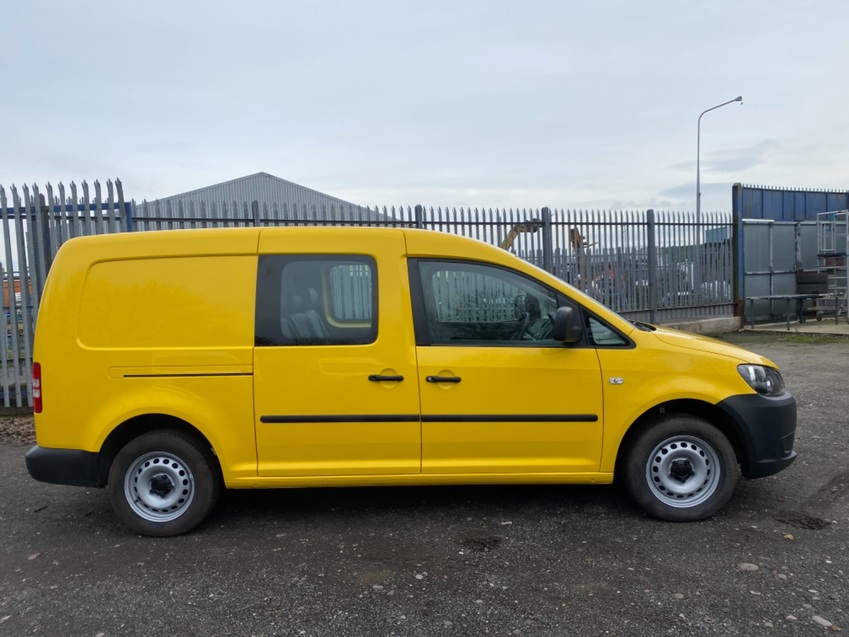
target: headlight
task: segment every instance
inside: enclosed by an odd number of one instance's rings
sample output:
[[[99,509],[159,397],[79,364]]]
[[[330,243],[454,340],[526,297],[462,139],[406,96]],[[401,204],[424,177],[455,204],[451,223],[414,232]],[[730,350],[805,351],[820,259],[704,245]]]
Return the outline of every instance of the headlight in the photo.
[[[758,365],[742,364],[737,367],[738,371],[744,380],[758,393],[764,395],[771,396],[779,394],[784,390],[784,383],[779,371],[773,368]]]

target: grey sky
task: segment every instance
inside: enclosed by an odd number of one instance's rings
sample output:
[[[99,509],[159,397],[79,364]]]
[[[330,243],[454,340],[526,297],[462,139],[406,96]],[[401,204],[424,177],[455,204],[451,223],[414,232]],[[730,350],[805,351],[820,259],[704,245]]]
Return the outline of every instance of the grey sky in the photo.
[[[731,104],[702,118],[702,210],[731,210],[731,183],[838,189],[849,189],[849,129],[847,125],[849,50],[849,2],[718,0],[708,2],[600,0],[596,2],[413,1],[155,0],[6,0],[0,15],[0,185],[121,178],[128,197],[154,199],[263,171],[359,204],[509,207],[695,209],[696,120],[701,111],[742,94],[745,105]]]

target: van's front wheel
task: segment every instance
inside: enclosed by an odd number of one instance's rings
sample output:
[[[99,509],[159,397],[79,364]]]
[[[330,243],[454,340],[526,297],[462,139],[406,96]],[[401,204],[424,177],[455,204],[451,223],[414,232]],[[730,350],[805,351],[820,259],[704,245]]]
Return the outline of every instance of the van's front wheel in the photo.
[[[624,486],[636,503],[653,516],[664,520],[685,522],[704,519],[716,513],[730,498],[739,480],[740,472],[733,448],[725,436],[708,422],[692,416],[674,415],[649,423],[632,443],[624,463]]]
[[[209,450],[200,445],[193,437],[173,429],[146,433],[130,441],[117,454],[110,469],[107,487],[109,500],[118,517],[133,530],[144,535],[161,537],[178,535],[190,531],[208,515],[215,505],[222,489],[214,458]]]

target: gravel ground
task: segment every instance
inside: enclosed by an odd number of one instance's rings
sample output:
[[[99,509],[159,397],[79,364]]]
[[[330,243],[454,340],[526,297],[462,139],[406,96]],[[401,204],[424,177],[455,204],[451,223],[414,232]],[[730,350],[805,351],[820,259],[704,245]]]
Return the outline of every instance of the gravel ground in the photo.
[[[698,635],[739,637],[828,635],[849,630],[849,393],[845,391],[849,365],[849,340],[809,339],[788,335],[733,335],[728,338],[777,361],[798,401],[797,461],[784,472],[761,480],[743,481],[727,506],[710,520],[692,524],[661,523],[644,516],[615,487],[559,486],[228,491],[208,522],[189,535],[165,539],[139,537],[118,523],[102,490],[41,484],[28,477],[22,460],[30,430],[27,418],[2,419],[0,462],[0,635],[115,637],[189,635],[364,637],[516,635],[553,637]]]
[[[0,444],[33,444],[35,440],[33,421],[32,415],[18,416],[0,416]]]

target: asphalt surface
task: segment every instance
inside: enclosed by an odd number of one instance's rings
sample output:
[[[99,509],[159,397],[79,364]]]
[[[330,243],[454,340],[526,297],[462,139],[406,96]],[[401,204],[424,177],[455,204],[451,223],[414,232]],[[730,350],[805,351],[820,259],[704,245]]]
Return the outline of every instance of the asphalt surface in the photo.
[[[849,437],[847,433],[849,340],[801,343],[780,335],[735,335],[733,339],[777,361],[799,402],[798,461],[778,476],[742,483],[726,509],[708,521],[691,524],[660,523],[642,515],[616,487],[497,487],[298,490],[227,493],[209,521],[190,535],[163,540],[135,536],[116,520],[102,491],[36,483],[28,477],[23,463],[24,445],[0,445],[0,636],[36,635],[106,637],[144,635],[308,635],[312,636],[455,635],[635,635],[816,635],[849,630]]]

